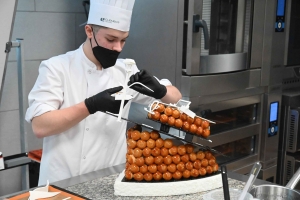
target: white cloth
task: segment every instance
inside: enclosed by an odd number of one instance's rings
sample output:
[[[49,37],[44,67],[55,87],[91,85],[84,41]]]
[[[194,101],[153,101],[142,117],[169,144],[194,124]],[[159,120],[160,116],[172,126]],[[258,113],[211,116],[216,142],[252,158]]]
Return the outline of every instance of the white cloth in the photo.
[[[117,118],[100,112],[97,112],[83,120],[78,124],[70,129],[62,133],[44,138],[43,143],[43,152],[40,169],[40,174],[39,185],[46,184],[47,179],[52,182],[123,163],[125,163],[126,145],[126,139],[125,135],[127,122],[117,122]],[[84,53],[82,46],[78,49],[42,62],[39,68],[39,75],[35,84],[29,95],[29,107],[26,113],[26,121],[31,122],[32,118],[40,115],[46,112],[69,107],[83,101],[87,98],[109,88],[118,86],[124,83],[125,75],[125,67],[121,59],[118,60],[115,66],[102,70],[96,70],[96,65],[87,58]],[[134,97],[132,101],[147,105],[154,99],[141,94],[129,88],[129,93]],[[123,116],[128,117],[131,100],[124,106]],[[161,84],[168,85],[172,85],[167,79],[162,79]],[[138,67],[134,66],[134,73],[138,71]]]
[[[50,198],[55,196],[59,194],[61,192],[49,192],[49,182],[47,179],[47,182],[46,186],[34,189],[33,191],[29,191],[29,193],[30,195],[28,200],[36,200],[44,198]]]
[[[110,28],[122,31],[129,31],[131,21],[132,11],[134,4],[135,0],[91,0],[90,3],[90,7],[88,19],[88,24],[93,24]]]

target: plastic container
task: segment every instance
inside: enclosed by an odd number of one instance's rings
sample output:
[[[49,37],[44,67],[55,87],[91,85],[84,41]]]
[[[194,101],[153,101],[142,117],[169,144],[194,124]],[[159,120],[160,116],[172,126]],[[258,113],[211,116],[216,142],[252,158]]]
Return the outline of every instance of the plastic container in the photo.
[[[204,195],[203,194],[203,199],[206,200],[224,200],[224,196],[223,189],[216,189],[218,190],[214,190]],[[243,190],[229,188],[230,198],[230,200],[238,200],[240,195],[241,195],[242,191]],[[245,200],[254,200],[253,196],[249,193],[247,193],[244,199]]]

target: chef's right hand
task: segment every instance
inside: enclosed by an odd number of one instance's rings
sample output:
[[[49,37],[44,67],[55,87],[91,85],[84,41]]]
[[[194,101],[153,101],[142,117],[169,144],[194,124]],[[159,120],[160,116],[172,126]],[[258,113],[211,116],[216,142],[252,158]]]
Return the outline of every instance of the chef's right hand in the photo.
[[[115,97],[112,97],[111,95],[122,90],[123,88],[122,86],[118,86],[118,87],[111,88],[101,92],[93,96],[86,99],[85,100],[85,104],[90,114],[93,114],[98,111],[106,112],[107,111],[115,114],[119,113],[119,109],[121,104],[121,100],[115,100]],[[125,101],[124,103],[124,107],[125,106],[128,101]]]
[[[167,91],[167,90],[166,86],[162,85],[155,77],[145,70],[140,70],[142,71],[138,72],[130,77],[130,79],[128,83],[128,85],[130,85],[136,82],[139,82],[145,85],[154,91],[151,91],[144,87],[140,85],[133,85],[131,88],[142,94],[152,97],[156,99],[160,99],[164,97],[166,95]]]

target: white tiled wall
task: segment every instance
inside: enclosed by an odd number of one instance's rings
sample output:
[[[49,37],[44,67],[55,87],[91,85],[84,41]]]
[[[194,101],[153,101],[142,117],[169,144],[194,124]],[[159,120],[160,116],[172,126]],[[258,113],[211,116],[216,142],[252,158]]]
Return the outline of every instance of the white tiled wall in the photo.
[[[24,57],[25,61],[24,78],[25,91],[24,97],[27,103],[27,96],[33,85],[38,74],[38,67],[41,61],[77,48],[85,39],[84,26],[80,27],[78,26],[87,21],[82,4],[82,0],[18,0],[17,10],[13,27],[12,40],[19,38],[23,38],[22,46],[24,50]],[[5,78],[2,98],[0,102],[0,150],[6,156],[21,153],[20,142],[18,84],[17,73],[16,50],[12,49],[9,56]],[[0,196],[8,194],[22,190],[21,185],[21,169],[17,167],[9,170],[0,171]],[[31,125],[26,123],[27,141],[28,151],[42,148],[42,140],[35,137],[31,129]]]

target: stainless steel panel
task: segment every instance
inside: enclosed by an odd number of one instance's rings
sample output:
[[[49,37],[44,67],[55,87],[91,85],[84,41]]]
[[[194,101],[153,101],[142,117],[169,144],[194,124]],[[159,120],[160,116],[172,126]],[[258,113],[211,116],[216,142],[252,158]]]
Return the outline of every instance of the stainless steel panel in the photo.
[[[284,163],[283,181],[283,183],[281,184],[285,185],[289,182],[292,177],[300,166],[300,159],[299,151],[298,153],[292,154],[288,154],[286,155],[286,159]],[[298,183],[295,188],[295,189],[300,190],[300,183]]]
[[[267,168],[262,168],[260,173],[259,174],[257,178],[260,179],[274,182],[275,183],[277,179],[276,173],[277,167],[275,164],[274,166]]]
[[[300,106],[300,93],[299,88],[290,88],[292,89],[285,90],[282,94],[282,95],[281,118],[280,123],[281,124],[280,131],[281,132],[279,140],[280,141],[279,146],[277,167],[278,165],[277,174],[277,183],[280,184],[284,184],[285,182],[285,175],[282,174],[282,172],[287,170],[286,167],[286,159],[288,158],[287,154],[290,154],[286,152],[290,147],[289,145],[295,146],[293,145],[297,143],[298,146],[300,144],[296,141],[294,141],[294,137],[290,138],[289,135],[291,131],[294,131],[293,135],[297,137],[299,136],[295,131],[293,126],[297,124],[292,125],[290,120],[291,116],[291,111],[292,109],[299,110],[294,108],[296,108]],[[291,148],[294,149],[294,147]]]
[[[189,74],[197,74],[199,73],[199,69],[201,44],[201,31],[197,32],[193,32],[193,16],[196,14],[202,16],[202,9],[203,1],[201,0],[189,0],[188,8],[189,12],[188,11],[187,31],[187,41],[186,62],[186,73]]]
[[[293,88],[297,89],[300,88],[300,67],[298,64],[297,66],[289,67],[285,67],[283,71],[283,89],[284,91]]]
[[[279,108],[280,108],[281,104],[281,91],[277,92],[279,93],[274,93],[266,94],[264,95],[262,111],[262,122],[261,142],[261,149],[260,160],[263,162],[267,163],[267,162],[276,158],[277,159],[278,154],[278,150],[279,136],[280,132],[278,131],[276,135],[269,137],[268,133],[270,114],[270,103],[277,101],[279,102]],[[279,109],[278,112],[278,122],[281,122],[280,121],[281,110]],[[278,130],[280,130],[280,124],[278,123]],[[264,163],[263,166],[264,168]]]
[[[262,74],[262,78],[261,82],[262,86],[267,86],[271,85],[282,84],[282,72],[284,64],[284,56],[285,38],[286,32],[275,32],[274,24],[275,22],[276,16],[277,0],[267,0],[266,3],[265,15],[264,16],[266,22],[263,37],[263,45]]]
[[[263,53],[263,45],[264,41],[262,36],[264,35],[264,29],[265,21],[264,19],[265,17],[266,1],[260,1],[262,0],[258,1],[253,1],[253,11],[252,28],[250,37],[251,39],[251,47],[250,68],[260,68],[262,67]]]
[[[181,92],[184,97],[197,97],[205,95],[219,94],[242,90],[249,88],[255,87],[259,87],[261,78],[260,69],[256,69],[254,70],[250,70],[237,72],[233,73],[204,76],[182,76],[182,82]]]
[[[267,78],[262,78],[262,79],[261,83],[263,87],[265,83],[266,84],[271,88],[276,86],[282,87],[282,81],[284,66],[283,67],[283,61],[281,62],[282,64],[280,65],[276,65],[272,66],[269,72],[268,73],[269,79],[267,84],[266,80],[267,82]],[[265,74],[262,74],[262,77],[265,77]],[[283,88],[279,89],[282,90],[282,89]],[[281,55],[280,57],[282,57]],[[262,73],[264,73],[263,71]],[[271,90],[270,92],[272,92]]]
[[[297,154],[293,155],[293,154],[289,155],[286,155],[285,166],[284,171],[283,175],[284,173],[283,179],[285,184],[286,182],[286,185],[291,178],[299,166],[300,162],[299,159],[299,155]]]
[[[259,159],[261,160],[262,168],[263,169],[265,169],[273,166],[277,166],[277,156],[275,159],[275,157],[272,159],[267,160],[267,161]]]
[[[300,144],[299,125],[299,113],[300,109],[293,109],[291,110],[290,110],[287,123],[287,131],[286,144],[286,148],[287,152],[292,152],[292,153],[297,151],[300,150]]]
[[[218,73],[234,71],[245,70],[247,65],[247,53],[235,53],[231,54],[225,54],[211,55],[201,56],[200,61],[201,59],[200,65],[200,69],[199,73],[201,74],[205,74]]]
[[[300,107],[300,92],[299,88],[293,88],[291,89],[285,90],[282,94],[282,105],[285,106],[296,107]]]

